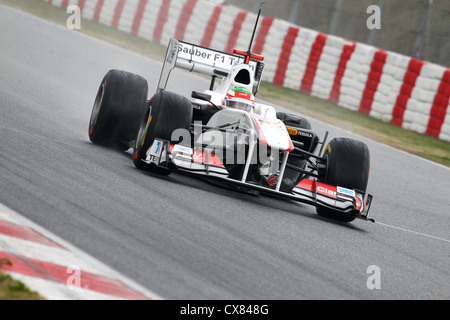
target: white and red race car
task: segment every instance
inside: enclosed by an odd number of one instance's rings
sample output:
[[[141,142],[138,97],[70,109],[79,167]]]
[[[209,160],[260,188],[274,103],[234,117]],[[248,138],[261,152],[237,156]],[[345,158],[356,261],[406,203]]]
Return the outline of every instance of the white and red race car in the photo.
[[[263,57],[247,52],[235,50],[231,53],[225,53],[178,40],[170,39],[156,94],[148,100],[148,84],[144,78],[128,72],[110,69],[101,83],[92,111],[89,127],[89,137],[93,143],[127,150],[133,147],[133,162],[137,168],[159,175],[167,175],[174,171],[192,173],[202,177],[215,179],[240,191],[248,191],[259,194],[269,194],[314,205],[318,214],[335,220],[349,222],[357,218],[368,220],[372,196],[366,192],[369,178],[370,158],[368,147],[362,142],[347,138],[334,138],[325,146],[327,134],[321,142],[306,118],[295,115],[278,112],[273,106],[256,102],[254,97],[258,91],[264,66]],[[180,68],[212,77],[209,88],[201,92],[193,91],[189,98],[165,89],[173,68]]]

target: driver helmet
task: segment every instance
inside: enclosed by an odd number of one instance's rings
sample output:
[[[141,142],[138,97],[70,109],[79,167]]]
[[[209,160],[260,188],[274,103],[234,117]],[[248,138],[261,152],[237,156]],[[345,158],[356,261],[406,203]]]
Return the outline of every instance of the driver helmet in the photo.
[[[236,87],[228,91],[226,95],[225,100],[226,106],[243,110],[247,111],[251,111],[255,104],[255,98],[250,90],[243,87]]]

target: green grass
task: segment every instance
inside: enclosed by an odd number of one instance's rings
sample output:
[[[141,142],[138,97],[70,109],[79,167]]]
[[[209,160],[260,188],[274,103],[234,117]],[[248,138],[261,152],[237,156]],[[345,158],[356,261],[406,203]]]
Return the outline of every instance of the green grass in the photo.
[[[46,300],[36,292],[30,290],[23,282],[13,279],[10,275],[5,273],[1,271],[2,265],[12,265],[8,259],[0,259],[0,300]]]
[[[306,116],[310,116],[325,122],[338,126],[380,142],[450,167],[450,143],[438,139],[427,135],[405,130],[390,123],[386,123],[361,113],[351,111],[315,97],[293,90],[266,83],[262,83],[258,97],[281,106],[297,111]],[[163,60],[166,48],[148,41],[105,26],[95,22],[82,19],[80,31],[157,60]],[[0,0],[0,3],[12,6],[40,17],[65,26],[69,15],[64,10],[48,4],[42,0]]]

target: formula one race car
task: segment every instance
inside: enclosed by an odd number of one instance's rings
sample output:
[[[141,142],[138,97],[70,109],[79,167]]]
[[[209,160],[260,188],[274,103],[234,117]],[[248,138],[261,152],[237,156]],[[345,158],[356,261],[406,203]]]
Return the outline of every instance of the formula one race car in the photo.
[[[235,50],[230,54],[171,39],[168,46],[156,94],[148,100],[148,82],[140,76],[119,70],[110,70],[102,81],[95,100],[89,124],[89,137],[93,143],[127,150],[133,147],[133,162],[137,168],[157,175],[168,175],[173,171],[186,172],[219,181],[238,190],[270,195],[314,205],[319,215],[339,221],[349,222],[357,218],[374,221],[368,217],[372,196],[366,192],[369,177],[370,157],[368,147],[362,142],[346,138],[333,138],[324,149],[327,133],[321,142],[307,119],[296,115],[278,112],[272,106],[255,102],[255,96],[258,91],[264,66],[263,57],[251,53],[250,49],[246,52]],[[212,77],[209,89],[201,92],[193,91],[190,99],[165,89],[171,72],[176,67]]]

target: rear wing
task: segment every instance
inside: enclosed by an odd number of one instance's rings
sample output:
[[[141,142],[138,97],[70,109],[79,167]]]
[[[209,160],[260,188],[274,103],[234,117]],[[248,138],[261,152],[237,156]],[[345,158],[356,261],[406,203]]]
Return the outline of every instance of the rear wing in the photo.
[[[214,82],[216,78],[224,78],[229,74],[233,66],[237,63],[245,63],[245,58],[239,55],[230,54],[174,39],[171,38],[168,45],[165,58],[158,85],[158,91],[165,90],[171,71],[176,67],[212,77],[210,90],[213,90]],[[254,94],[258,91],[264,67],[264,63],[260,61],[254,61],[252,60],[248,63],[253,71],[254,83]]]

